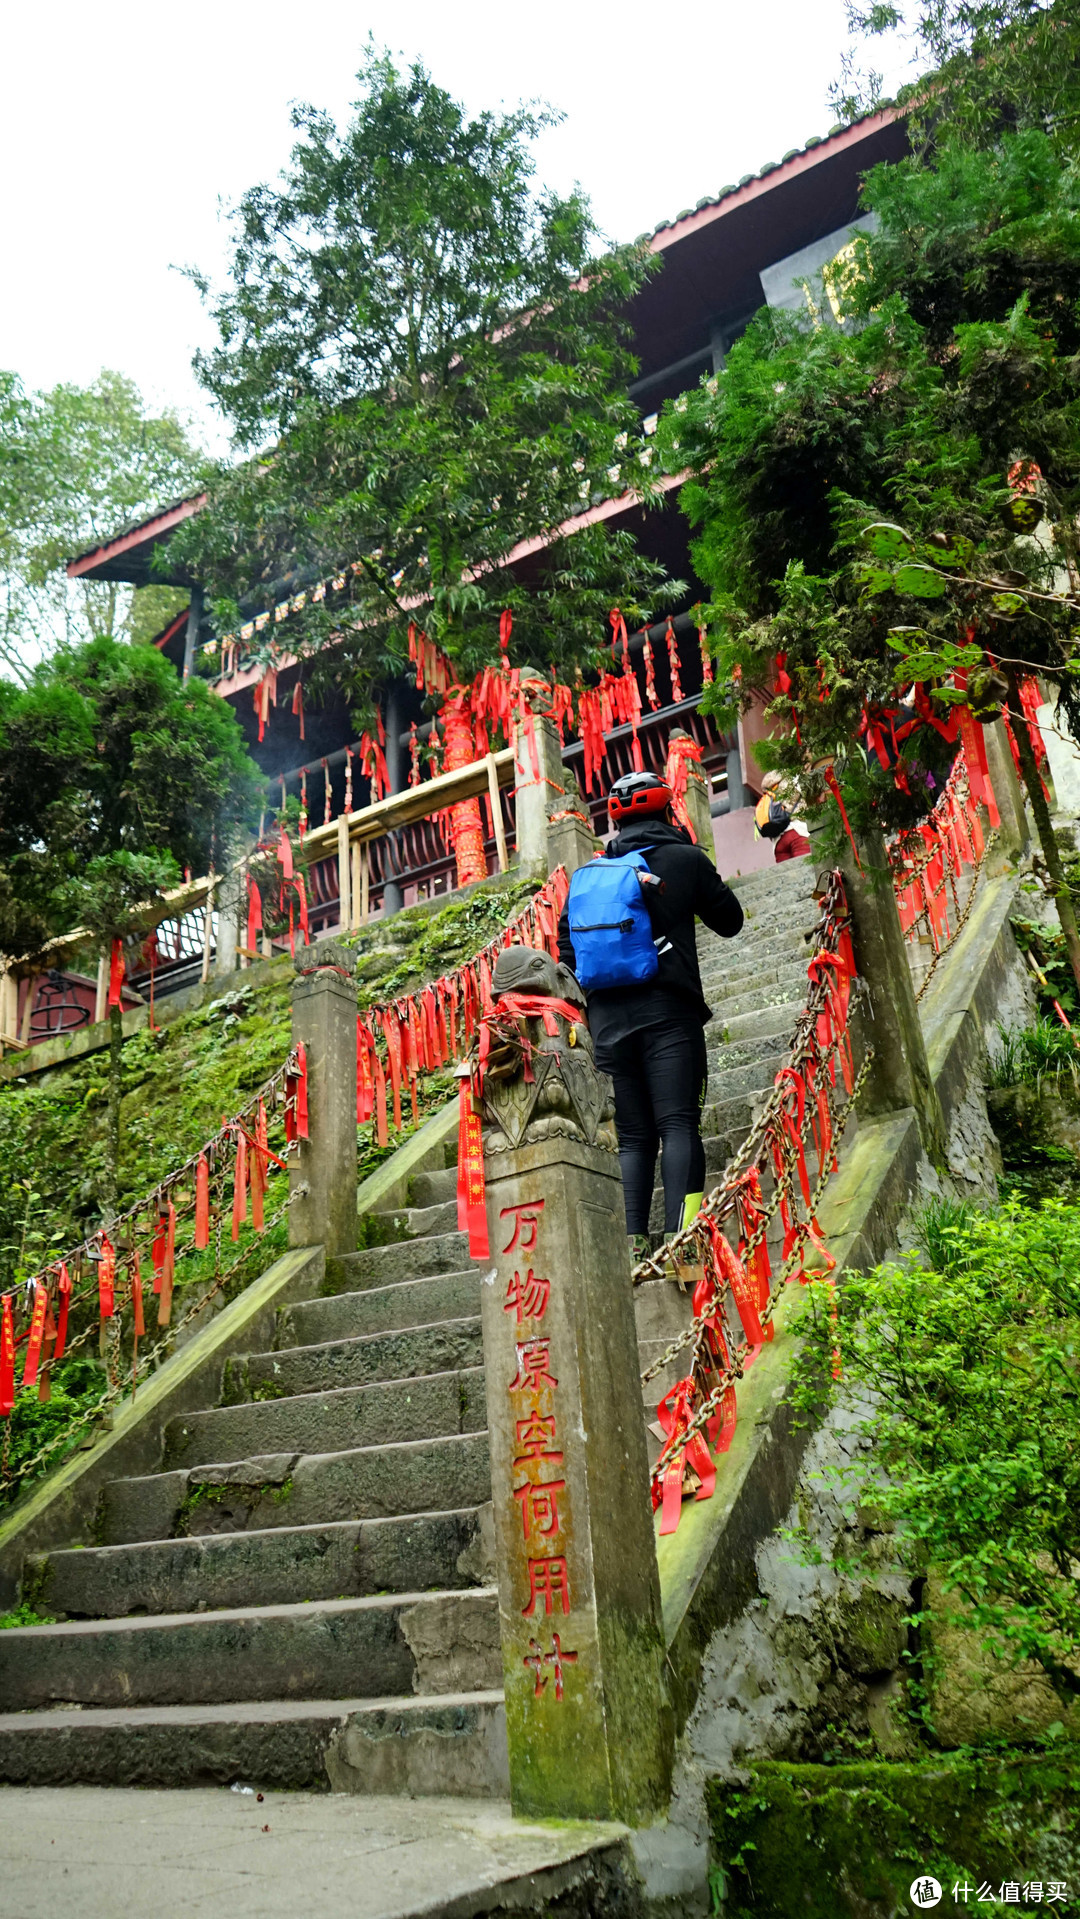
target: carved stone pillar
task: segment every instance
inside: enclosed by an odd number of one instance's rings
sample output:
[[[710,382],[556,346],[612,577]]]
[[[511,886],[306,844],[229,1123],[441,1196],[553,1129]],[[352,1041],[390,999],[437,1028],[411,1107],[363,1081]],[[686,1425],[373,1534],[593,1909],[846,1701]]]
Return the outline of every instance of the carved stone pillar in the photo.
[[[520,1816],[605,1818],[647,1824],[667,1804],[673,1728],[663,1685],[663,1636],[623,1197],[608,1080],[596,1071],[586,1027],[552,1011],[553,1035],[542,1018],[508,1015],[501,1003],[483,1100],[488,1223],[492,1262],[481,1291],[512,1804]],[[493,979],[495,993],[542,993],[581,1004],[576,981],[545,954],[513,946],[500,956]]]

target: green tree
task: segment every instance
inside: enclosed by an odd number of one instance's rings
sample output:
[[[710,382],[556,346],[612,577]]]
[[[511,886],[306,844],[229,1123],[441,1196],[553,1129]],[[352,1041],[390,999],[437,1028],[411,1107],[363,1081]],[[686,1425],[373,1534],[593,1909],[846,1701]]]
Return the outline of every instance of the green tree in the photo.
[[[157,651],[101,638],[74,649],[63,649],[33,672],[27,688],[4,687],[0,699],[0,910],[8,897],[22,916],[6,933],[23,933],[32,914],[41,934],[85,926],[99,948],[140,938],[156,923],[161,896],[185,868],[205,872],[215,844],[257,803],[257,771],[244,750],[240,728],[231,710],[199,681],[182,682]],[[111,1010],[109,1143],[103,1205],[115,1208],[118,1178],[122,1032],[120,1008]]]
[[[848,0],[849,27],[859,46],[844,60],[841,79],[832,91],[833,104],[846,120],[875,109],[881,102],[881,75],[859,64],[859,52],[871,57],[875,41],[885,34],[905,34],[912,47],[912,64],[924,72],[901,92],[916,144],[930,150],[943,135],[977,148],[993,147],[1003,128],[1044,130],[1060,151],[1074,154],[1080,132],[1080,22],[1072,0],[914,0],[914,4],[895,4],[893,0]]]
[[[499,608],[515,607],[515,650],[543,668],[581,658],[617,596],[632,618],[659,590],[658,571],[636,556],[632,538],[593,524],[568,538],[556,536],[566,519],[621,492],[631,474],[645,482],[650,457],[624,386],[634,369],[621,312],[651,265],[642,246],[601,252],[585,198],[534,192],[530,143],[554,116],[524,109],[472,118],[417,65],[401,75],[387,56],[368,51],[353,119],[343,131],[311,106],[293,111],[298,140],[281,184],[250,189],[236,209],[231,285],[210,298],[221,344],[197,361],[200,379],[231,421],[240,446],[260,453],[217,476],[209,508],[177,532],[172,546],[210,582],[218,630],[232,629],[290,588],[347,567],[344,588],[290,621],[289,648],[315,655],[334,637],[334,671],[360,701],[403,658],[407,620],[415,618],[468,675],[491,658]],[[523,542],[549,543],[521,585],[506,562]]]
[[[67,580],[64,563],[74,555],[198,487],[204,462],[176,412],[150,413],[133,381],[118,373],[104,370],[88,388],[64,383],[47,392],[27,393],[16,374],[0,371],[0,668],[25,682],[36,658],[94,636],[151,638],[185,600],[175,588],[149,587],[136,593],[124,584]]]

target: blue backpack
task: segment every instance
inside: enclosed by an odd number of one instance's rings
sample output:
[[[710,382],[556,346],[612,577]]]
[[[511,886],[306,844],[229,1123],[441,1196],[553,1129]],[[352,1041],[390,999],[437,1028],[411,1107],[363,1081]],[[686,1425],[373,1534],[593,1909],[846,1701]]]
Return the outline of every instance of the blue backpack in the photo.
[[[657,976],[658,956],[651,922],[637,873],[639,869],[649,870],[647,862],[639,851],[614,858],[598,857],[572,874],[567,906],[569,932],[575,955],[575,972],[581,986],[586,990],[645,983]]]

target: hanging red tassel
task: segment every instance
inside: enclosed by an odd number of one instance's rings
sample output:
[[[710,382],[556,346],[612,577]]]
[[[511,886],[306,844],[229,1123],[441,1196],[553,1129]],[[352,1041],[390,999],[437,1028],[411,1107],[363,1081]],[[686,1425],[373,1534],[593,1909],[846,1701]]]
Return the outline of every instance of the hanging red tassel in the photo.
[[[254,1149],[250,1155],[250,1171],[253,1230],[260,1235],[264,1229],[264,1202],[268,1173],[268,1129],[265,1103],[260,1099],[257,1110]]]
[[[100,1237],[100,1257],[98,1263],[99,1305],[100,1318],[104,1319],[113,1316],[115,1297],[115,1250],[107,1235],[103,1233]]]
[[[132,1252],[131,1267],[132,1301],[133,1311],[133,1331],[136,1339],[145,1335],[146,1330],[144,1318],[143,1294],[139,1256],[137,1249]]]
[[[503,610],[500,616],[499,631],[499,643],[503,668],[509,668],[509,643],[512,632],[513,623],[511,610],[507,608]]]
[[[282,823],[279,828],[279,836],[277,854],[284,881],[288,882],[292,880],[294,875],[294,866],[292,848],[285,825]]]
[[[12,1295],[4,1295],[0,1309],[0,1418],[9,1416],[14,1409],[15,1397],[15,1352]]]
[[[172,1199],[166,1199],[162,1219],[163,1255],[161,1264],[155,1275],[155,1291],[159,1293],[158,1327],[164,1327],[170,1322],[175,1264],[175,1240],[176,1212]]]
[[[458,1173],[458,1214],[459,1230],[468,1232],[470,1258],[476,1260],[490,1257],[486,1213],[482,1132],[480,1116],[474,1111],[472,1091],[468,1077],[460,1081],[459,1108]]]
[[[53,1364],[65,1356],[69,1307],[72,1285],[66,1262],[60,1262],[58,1267],[57,1286],[59,1305],[57,1322],[56,1341],[52,1357]]]
[[[286,1094],[284,1120],[286,1138],[289,1142],[309,1138],[307,1071],[306,1048],[301,1042],[296,1049],[296,1069],[286,1075]]]
[[[650,706],[654,710],[659,709],[661,702],[656,688],[653,653],[647,627],[643,632],[643,654],[645,669],[646,696]]]
[[[126,969],[123,953],[122,941],[118,938],[112,941],[109,985],[107,1003],[109,1008],[121,1006]]]
[[[703,674],[703,684],[707,685],[713,681],[713,668],[707,645],[706,629],[702,626],[699,630],[699,642]]]
[[[231,1232],[231,1236],[234,1241],[238,1240],[241,1227],[246,1222],[247,1210],[247,1143],[244,1133],[238,1130],[237,1135]]]
[[[195,1250],[205,1250],[209,1244],[209,1167],[205,1155],[200,1155],[196,1168],[194,1243]]]
[[[665,636],[668,655],[671,686],[671,699],[673,704],[681,703],[683,696],[680,674],[680,659],[677,639],[675,634],[672,620],[669,615]]]
[[[303,693],[302,681],[298,679],[294,687],[291,706],[291,711],[299,720],[299,737],[301,741],[305,741],[305,727]]]
[[[858,869],[862,872],[861,861],[838,783],[833,768],[829,766],[824,769],[824,781],[838,806],[845,831],[849,840]]]
[[[37,1281],[35,1285],[34,1300],[27,1344],[27,1350],[22,1381],[23,1386],[33,1386],[37,1381],[43,1338],[45,1329],[48,1300],[48,1290],[44,1283]]]
[[[246,943],[249,954],[257,953],[259,936],[263,927],[263,916],[261,896],[255,881],[249,873],[247,878],[248,894],[247,938]]]

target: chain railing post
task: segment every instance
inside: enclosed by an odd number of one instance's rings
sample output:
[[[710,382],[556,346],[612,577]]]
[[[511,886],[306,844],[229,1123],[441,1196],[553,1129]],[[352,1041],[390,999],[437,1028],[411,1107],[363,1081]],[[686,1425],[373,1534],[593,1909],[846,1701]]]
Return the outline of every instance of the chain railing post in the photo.
[[[292,987],[292,1042],[304,1046],[306,1058],[309,1138],[301,1141],[299,1157],[290,1161],[290,1193],[295,1195],[289,1213],[289,1246],[324,1245],[328,1257],[355,1251],[357,1234],[356,1190],[357,1172],[356,1089],[357,1001],[353,953],[333,941],[325,940],[296,952],[297,976]]]

